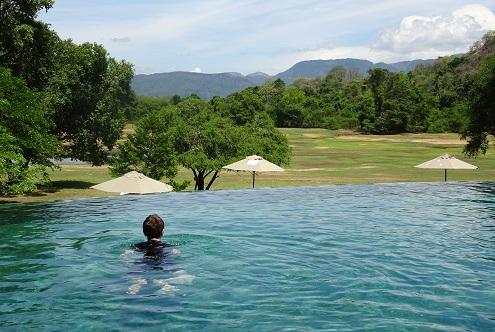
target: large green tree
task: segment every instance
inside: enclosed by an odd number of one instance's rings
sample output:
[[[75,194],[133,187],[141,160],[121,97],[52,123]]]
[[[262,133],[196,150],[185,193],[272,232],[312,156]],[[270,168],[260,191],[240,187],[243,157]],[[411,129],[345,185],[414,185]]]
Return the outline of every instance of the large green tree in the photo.
[[[52,76],[49,82],[50,88],[51,103],[55,111],[54,115],[57,135],[63,142],[71,157],[90,162],[94,165],[101,165],[107,161],[108,151],[112,149],[121,134],[125,124],[125,111],[128,106],[133,103],[134,95],[130,87],[130,82],[133,76],[132,66],[126,62],[118,62],[109,56],[104,48],[100,45],[87,43],[80,45],[75,44],[70,41],[60,41]]]
[[[242,91],[230,95],[224,99],[222,106],[217,109],[220,113],[230,117],[235,124],[239,125],[243,125],[249,122],[254,118],[256,114],[265,112],[265,106],[258,93],[258,87],[253,88],[248,88]],[[213,100],[211,104],[218,107],[219,105]]]
[[[473,45],[468,55],[466,67],[469,71],[467,78],[469,88],[467,102],[468,123],[461,135],[469,141],[465,148],[465,153],[470,156],[476,156],[479,152],[486,153],[489,145],[489,135],[495,135],[495,31],[490,31],[482,39]]]
[[[174,104],[177,99],[174,100],[174,97],[165,97],[143,96],[137,96],[135,102],[130,105],[125,109],[125,113],[126,119],[131,122],[138,120],[147,114],[167,107],[168,106]]]
[[[465,148],[466,154],[473,156],[478,154],[479,152],[486,153],[489,143],[489,135],[495,135],[495,54],[485,58],[479,65],[478,69],[472,76],[472,81],[469,96],[469,122],[467,127],[462,136],[467,139],[468,142]]]
[[[240,136],[240,126],[236,126],[230,118],[222,116],[212,110],[210,104],[195,98],[190,98],[178,104],[177,109],[179,116],[175,125],[175,150],[177,151],[180,164],[192,171],[196,190],[209,190],[216,179],[221,168],[240,155],[240,147],[243,142]]]
[[[128,139],[118,144],[118,152],[112,159],[112,167],[111,169],[113,174],[123,174],[133,170],[140,172],[152,178],[159,180],[166,176],[168,183],[173,184],[173,180],[177,173],[177,154],[174,148],[174,131],[168,130],[174,126],[176,115],[175,109],[163,109],[157,111],[149,112],[141,119],[136,124],[134,133],[129,135]]]
[[[51,8],[54,2],[53,0],[2,0],[0,3],[0,65],[10,69],[13,75],[24,79],[30,88],[39,90],[44,88],[47,81],[50,75],[50,69],[53,64],[53,55],[58,37],[54,32],[50,30],[48,25],[36,19],[39,11]]]
[[[43,93],[31,91],[22,79],[13,77],[7,69],[0,67],[0,143],[2,147],[0,155],[0,194],[18,194],[35,191],[37,184],[46,182],[46,167],[52,166],[51,158],[57,156],[61,147],[55,136],[51,134],[53,123],[50,116],[50,111],[45,105]]]
[[[108,152],[120,136],[125,122],[124,113],[133,102],[134,95],[130,87],[130,81],[133,76],[132,66],[125,62],[118,62],[109,56],[103,46],[87,43],[78,45],[69,40],[63,42],[48,25],[36,19],[40,10],[48,10],[54,3],[50,0],[1,0],[0,5],[0,65],[10,69],[13,76],[22,78],[32,90],[43,91],[48,106],[53,109],[52,115],[56,125],[53,129],[66,148],[66,155],[99,165],[106,161]]]

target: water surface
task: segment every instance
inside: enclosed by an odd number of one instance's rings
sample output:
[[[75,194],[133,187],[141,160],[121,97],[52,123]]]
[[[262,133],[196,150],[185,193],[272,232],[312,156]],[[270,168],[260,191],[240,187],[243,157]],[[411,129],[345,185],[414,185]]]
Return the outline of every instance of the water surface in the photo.
[[[344,331],[495,331],[495,184],[491,183],[411,184],[356,185],[220,191],[86,199],[45,203],[0,205],[0,327],[2,331],[31,329],[36,330],[116,330],[134,328],[153,330],[216,331],[228,330],[273,331],[327,330]],[[142,240],[141,221],[150,213],[158,213],[166,219],[167,229],[166,240],[177,245],[178,252],[170,253],[163,264],[151,264],[138,253],[125,252],[132,244]],[[137,283],[141,283],[137,292],[128,290]]]

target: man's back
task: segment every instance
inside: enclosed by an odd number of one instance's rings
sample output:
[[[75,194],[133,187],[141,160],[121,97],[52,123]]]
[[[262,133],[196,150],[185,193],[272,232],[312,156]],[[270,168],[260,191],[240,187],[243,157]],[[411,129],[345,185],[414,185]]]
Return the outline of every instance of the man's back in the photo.
[[[165,243],[163,243],[159,240],[152,239],[147,241],[136,244],[134,247],[136,250],[143,251],[145,252],[144,256],[145,258],[158,259],[162,258],[164,254],[164,249],[171,246]]]

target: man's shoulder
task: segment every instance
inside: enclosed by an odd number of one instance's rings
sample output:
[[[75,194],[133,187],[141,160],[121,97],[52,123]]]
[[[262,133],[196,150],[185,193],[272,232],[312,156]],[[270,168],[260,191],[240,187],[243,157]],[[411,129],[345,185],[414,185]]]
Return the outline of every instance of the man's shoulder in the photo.
[[[146,249],[149,245],[150,244],[146,241],[144,242],[136,243],[134,246],[135,249]]]
[[[155,241],[149,242],[150,241],[146,241],[135,244],[134,247],[136,249],[147,249],[150,247],[172,247],[173,245],[163,242],[159,241]]]

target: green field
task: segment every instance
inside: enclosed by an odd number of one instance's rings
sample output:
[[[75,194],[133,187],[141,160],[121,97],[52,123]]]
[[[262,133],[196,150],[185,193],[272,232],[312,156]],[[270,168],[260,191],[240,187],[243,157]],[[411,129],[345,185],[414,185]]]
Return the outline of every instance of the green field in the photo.
[[[449,171],[448,176],[451,181],[478,181],[495,179],[495,150],[489,149],[486,155],[470,160],[463,156],[462,151],[465,142],[460,141],[457,134],[410,134],[378,136],[374,135],[362,135],[354,132],[332,131],[321,129],[281,129],[287,135],[292,151],[292,160],[284,173],[261,174],[257,176],[256,187],[289,186],[330,184],[344,184],[425,181],[443,181],[443,170],[433,170],[415,169],[414,165],[446,153],[450,154],[478,166],[479,170]],[[0,201],[17,201],[22,202],[42,200],[69,199],[84,197],[104,196],[109,194],[90,189],[90,186],[111,178],[106,167],[74,166],[63,166],[51,173],[52,185],[39,194],[24,197],[4,198]],[[251,177],[250,173],[222,172],[220,178],[216,180],[212,189],[247,188],[251,187]],[[188,170],[182,169],[179,173],[179,180],[192,180],[192,173]],[[193,183],[189,189],[193,190]]]

